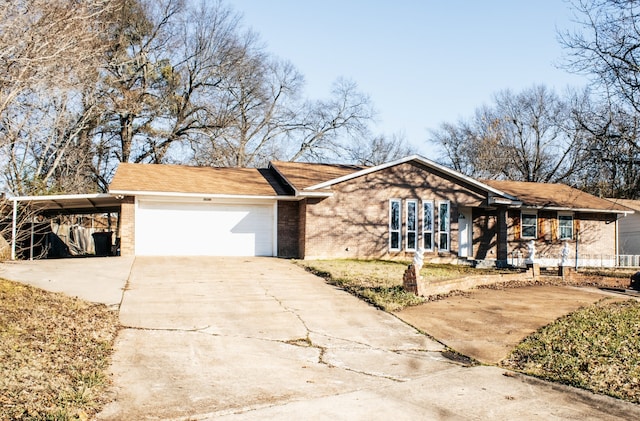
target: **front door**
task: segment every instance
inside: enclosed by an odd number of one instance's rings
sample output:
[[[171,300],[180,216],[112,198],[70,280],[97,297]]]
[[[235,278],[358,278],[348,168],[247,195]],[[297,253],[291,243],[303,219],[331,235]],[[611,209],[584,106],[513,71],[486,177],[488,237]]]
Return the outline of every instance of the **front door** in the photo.
[[[459,234],[459,247],[458,256],[463,258],[468,257],[472,257],[472,214],[471,209],[460,209],[459,212],[458,222]]]

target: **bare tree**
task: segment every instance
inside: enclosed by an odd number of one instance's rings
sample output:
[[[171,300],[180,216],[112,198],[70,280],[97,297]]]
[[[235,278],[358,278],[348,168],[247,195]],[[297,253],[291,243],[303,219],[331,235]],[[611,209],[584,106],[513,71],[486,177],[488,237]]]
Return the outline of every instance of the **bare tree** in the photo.
[[[65,151],[72,149],[73,140],[76,134],[84,129],[89,112],[78,118],[76,111],[78,107],[77,87],[96,80],[97,57],[105,50],[104,35],[108,23],[104,18],[116,10],[117,6],[108,1],[100,0],[73,1],[67,0],[25,0],[0,4],[0,146],[2,153],[6,188],[17,194],[50,192],[50,182],[58,168],[63,164]],[[85,187],[75,186],[81,190]]]
[[[288,159],[292,161],[302,160],[313,161],[319,161],[339,155],[345,139],[361,137],[366,138],[369,134],[368,125],[375,115],[375,111],[369,96],[359,91],[356,82],[339,77],[334,83],[330,98],[326,100],[308,101],[297,114],[298,117],[289,124],[290,129],[288,133],[291,140],[292,152]]]
[[[72,86],[95,71],[95,56],[99,55],[104,45],[101,38],[104,30],[102,16],[112,12],[116,7],[107,0],[18,0],[0,3],[0,115],[4,112],[17,97],[34,87],[45,87],[54,86],[60,89]]]
[[[637,1],[623,0],[576,0],[571,3],[574,8],[579,29],[573,32],[565,31],[559,34],[560,42],[567,51],[566,68],[574,72],[593,76],[592,80],[594,85],[609,93],[638,112],[640,112],[640,52],[638,48],[640,41],[640,5]]]
[[[345,145],[344,148],[349,161],[359,165],[372,166],[378,165],[398,159],[410,155],[415,151],[408,145],[405,137],[399,134],[395,134],[390,137],[379,135],[372,138],[366,137],[357,137],[351,142]]]
[[[146,0],[20,0],[15,4],[0,5],[0,153],[6,187],[16,194],[76,193],[107,189],[118,162],[195,162],[202,165],[245,166],[260,165],[271,159],[311,160],[337,156],[344,147],[342,135],[349,140],[367,135],[367,124],[373,113],[369,98],[358,91],[353,82],[339,81],[328,101],[312,101],[302,98],[303,77],[290,62],[273,58],[265,51],[255,34],[243,31],[239,16],[220,1]]]
[[[603,197],[629,198],[634,199],[640,197],[640,152],[636,145],[640,128],[640,116],[636,113],[620,107],[610,102],[591,104],[589,108],[584,108],[575,114],[575,122],[582,130],[585,142],[587,162],[583,170],[576,175],[576,184],[585,190],[595,195]]]
[[[579,128],[571,124],[571,108],[569,102],[561,99],[552,91],[541,85],[515,94],[508,90],[498,93],[494,99],[494,105],[479,108],[471,121],[459,121],[458,125],[444,124],[439,131],[432,133],[432,141],[442,146],[446,154],[445,160],[456,169],[471,176],[483,178],[503,178],[526,181],[545,182],[566,181],[583,166],[584,158],[584,148]]]
[[[271,59],[259,52],[246,49],[246,53],[235,68],[226,74],[220,84],[220,107],[225,116],[221,125],[208,131],[203,143],[194,144],[196,162],[207,165],[244,167],[259,165],[280,154],[283,140],[295,115],[296,102],[299,96],[303,77],[290,63]]]
[[[595,194],[631,198],[640,197],[640,186],[638,182],[638,168],[640,153],[638,122],[640,110],[640,27],[640,2],[627,0],[580,0],[571,2],[575,12],[578,29],[574,31],[565,31],[559,34],[560,42],[567,54],[565,66],[570,71],[591,76],[591,87],[599,99],[597,105],[587,110],[581,115],[577,115],[579,123],[590,143],[589,174],[582,177],[585,188]]]

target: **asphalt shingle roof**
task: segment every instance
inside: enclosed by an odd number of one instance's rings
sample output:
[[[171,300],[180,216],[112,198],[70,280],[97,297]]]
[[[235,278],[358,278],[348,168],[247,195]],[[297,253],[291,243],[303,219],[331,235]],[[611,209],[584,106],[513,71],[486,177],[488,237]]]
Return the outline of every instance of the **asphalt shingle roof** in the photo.
[[[303,190],[314,185],[357,172],[368,167],[350,165],[330,164],[304,163],[275,161],[270,164],[298,191]]]
[[[124,191],[131,192],[159,192],[234,195],[265,196],[274,196],[282,192],[282,186],[271,180],[267,180],[263,174],[263,170],[248,168],[227,168],[195,167],[178,165],[141,164],[121,163],[118,168],[109,188],[110,192]]]
[[[496,189],[516,197],[526,206],[554,208],[579,209],[590,210],[629,211],[626,207],[603,198],[599,198],[590,194],[563,184],[543,183],[511,181],[497,180],[483,180],[484,183]]]

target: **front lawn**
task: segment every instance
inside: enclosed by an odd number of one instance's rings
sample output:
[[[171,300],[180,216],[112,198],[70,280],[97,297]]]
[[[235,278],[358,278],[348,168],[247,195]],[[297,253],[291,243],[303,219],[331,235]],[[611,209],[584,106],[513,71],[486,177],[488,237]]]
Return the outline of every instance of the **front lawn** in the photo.
[[[410,262],[396,261],[366,260],[304,260],[297,263],[314,273],[326,279],[329,283],[340,287],[383,310],[391,312],[400,310],[405,307],[422,303],[426,301],[424,297],[419,297],[403,289],[403,274]],[[467,266],[439,264],[425,264],[421,271],[421,276],[429,281],[437,281],[457,278],[484,273],[497,273],[489,269],[475,269]]]
[[[39,289],[0,279],[0,420],[86,420],[99,411],[107,399],[106,392],[109,383],[106,371],[108,367],[118,324],[117,313],[102,305],[93,304],[59,294],[49,293]]]
[[[548,380],[582,388],[640,404],[640,302],[633,300],[624,301],[586,307],[566,316],[543,328],[520,343],[502,363],[505,367]]]

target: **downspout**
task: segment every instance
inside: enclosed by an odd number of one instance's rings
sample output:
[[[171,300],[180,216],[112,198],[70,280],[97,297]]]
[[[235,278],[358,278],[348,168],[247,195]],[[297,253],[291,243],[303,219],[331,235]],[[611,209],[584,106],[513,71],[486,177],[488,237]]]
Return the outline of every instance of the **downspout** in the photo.
[[[17,225],[17,202],[14,198],[13,200],[12,225],[12,229],[11,252],[11,260],[16,260],[16,247]]]

